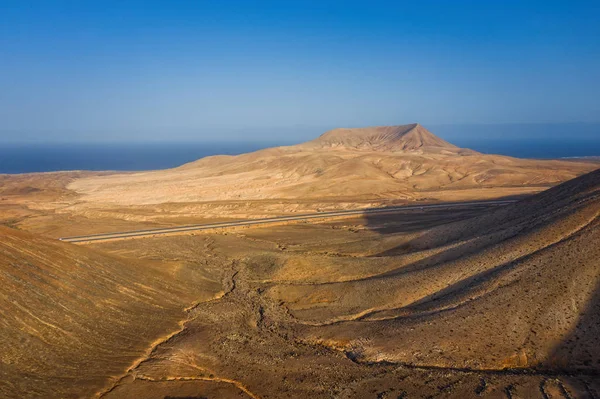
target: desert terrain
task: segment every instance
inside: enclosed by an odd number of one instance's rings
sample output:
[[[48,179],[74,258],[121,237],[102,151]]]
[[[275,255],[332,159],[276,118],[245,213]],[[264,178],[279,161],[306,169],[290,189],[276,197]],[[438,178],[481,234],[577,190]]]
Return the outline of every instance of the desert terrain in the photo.
[[[10,398],[371,398],[600,398],[600,171],[594,161],[525,160],[460,149],[416,125],[333,130],[308,143],[236,156],[209,157],[171,170],[131,173],[61,172],[0,177],[0,335],[5,348],[0,355],[0,396]],[[510,204],[439,208],[414,208],[387,214],[367,214],[341,219],[78,244],[60,242],[59,237],[327,210],[489,199],[508,198],[519,200]]]
[[[531,160],[484,154],[457,147],[439,138],[419,124],[350,129],[334,129],[309,142],[293,146],[272,148],[236,156],[210,156],[174,169],[133,173],[113,173],[68,172],[21,175],[0,175],[0,221],[31,231],[54,237],[98,233],[109,231],[285,215],[301,213],[398,205],[419,202],[460,201],[516,197],[538,192],[597,168],[598,162],[587,160]]]

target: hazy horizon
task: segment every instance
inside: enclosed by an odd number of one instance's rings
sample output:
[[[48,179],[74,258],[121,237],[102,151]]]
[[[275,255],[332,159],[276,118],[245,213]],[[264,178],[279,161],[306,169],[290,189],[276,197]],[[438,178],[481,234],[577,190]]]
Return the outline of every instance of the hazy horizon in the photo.
[[[173,139],[158,141],[141,140],[115,141],[88,141],[56,142],[25,141],[0,143],[0,173],[22,173],[67,170],[149,170],[171,168],[211,155],[235,155],[276,146],[292,145],[315,138],[327,130],[313,127],[266,130],[276,134],[259,136],[255,133],[233,139],[231,135],[215,134],[210,139],[205,136],[200,140]],[[537,158],[544,159],[600,156],[600,142],[597,138],[600,128],[600,124],[492,124],[488,125],[449,125],[425,126],[433,133],[460,147],[468,148],[484,153],[505,155],[522,158]],[[238,135],[243,131],[237,130]]]
[[[376,126],[383,126],[383,123],[373,125],[307,126],[292,126],[243,128],[211,127],[191,129],[152,129],[121,131],[110,130],[56,131],[0,131],[0,145],[23,144],[132,144],[155,143],[213,143],[234,142],[295,144],[314,139],[329,130],[337,128],[354,128]],[[450,124],[425,124],[416,122],[401,122],[392,125],[400,125],[412,123],[419,123],[435,134],[449,141],[460,140],[488,140],[557,139],[600,139],[600,123],[573,122],[569,123],[499,123],[477,124],[462,123]]]

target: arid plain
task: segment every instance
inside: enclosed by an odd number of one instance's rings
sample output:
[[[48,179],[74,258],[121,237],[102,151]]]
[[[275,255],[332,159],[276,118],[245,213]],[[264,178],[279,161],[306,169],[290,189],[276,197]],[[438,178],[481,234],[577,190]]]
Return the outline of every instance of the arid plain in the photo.
[[[600,173],[597,162],[522,159],[482,154],[446,143],[419,124],[333,131],[301,145],[268,149],[245,155],[209,157],[171,170],[130,173],[69,172],[0,176],[0,334],[5,349],[0,354],[0,396],[10,398],[419,398],[423,397],[556,398],[600,398]],[[519,200],[510,204],[416,209],[343,218],[110,241],[75,245],[59,241],[58,237],[345,209],[482,200],[500,198]]]

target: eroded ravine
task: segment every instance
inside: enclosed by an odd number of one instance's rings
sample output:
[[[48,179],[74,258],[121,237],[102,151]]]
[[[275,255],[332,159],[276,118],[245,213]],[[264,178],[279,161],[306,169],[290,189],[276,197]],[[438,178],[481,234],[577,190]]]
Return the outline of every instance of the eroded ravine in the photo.
[[[115,381],[109,387],[98,392],[95,396],[101,398],[114,391],[121,383],[125,379],[130,375],[135,372],[142,363],[151,359],[153,354],[160,345],[166,344],[185,330],[187,323],[191,322],[194,318],[193,314],[195,309],[207,303],[219,300],[232,292],[235,288],[235,277],[238,272],[236,271],[232,271],[229,278],[224,281],[224,291],[217,294],[212,298],[207,300],[196,302],[183,310],[186,312],[186,318],[178,322],[179,328],[173,331],[167,335],[156,340],[151,343],[143,356],[135,360],[131,366],[127,368],[125,372],[120,376],[115,378]]]
[[[455,367],[419,366],[408,364],[383,362],[378,365],[368,362],[362,362],[354,358],[344,349],[328,346],[320,342],[303,341],[294,334],[293,326],[296,322],[288,313],[286,307],[264,296],[260,287],[249,278],[248,262],[242,258],[230,262],[230,269],[227,273],[228,277],[223,282],[224,290],[222,294],[211,300],[198,303],[188,310],[188,317],[183,321],[179,330],[172,333],[168,338],[154,344],[151,350],[123,375],[113,387],[99,396],[107,398],[127,397],[127,389],[117,392],[116,388],[126,388],[125,385],[135,383],[136,380],[155,383],[168,382],[175,384],[171,388],[175,394],[178,389],[177,382],[203,381],[230,384],[243,392],[252,399],[258,399],[264,391],[246,383],[246,378],[253,380],[251,376],[243,377],[225,368],[206,366],[196,363],[198,356],[184,362],[179,369],[184,370],[197,369],[197,373],[186,372],[181,374],[173,373],[171,369],[177,370],[175,357],[179,352],[178,347],[186,348],[193,341],[199,340],[203,336],[193,337],[198,330],[196,323],[206,327],[205,315],[217,313],[213,307],[233,309],[253,315],[254,321],[251,326],[240,327],[235,319],[230,320],[237,325],[232,327],[239,335],[250,334],[252,339],[272,340],[274,348],[281,345],[281,340],[285,341],[289,347],[300,347],[316,353],[320,352],[323,357],[332,356],[329,352],[322,352],[318,347],[330,349],[341,354],[362,376],[358,381],[386,374],[398,368],[419,373],[454,373],[461,378],[440,387],[440,393],[453,392],[456,386],[472,384],[471,379],[463,383],[463,374],[484,376],[479,378],[498,378],[502,381],[516,377],[544,381],[552,379],[562,386],[561,378],[570,378],[568,374],[544,372],[533,369],[479,370]],[[255,360],[259,363],[266,361],[257,350]],[[247,364],[243,352],[238,354],[242,363]],[[198,354],[211,347],[199,347]],[[475,392],[481,388],[476,385],[469,389]],[[566,394],[563,398],[569,398],[569,392],[564,387]],[[340,394],[345,391],[339,387],[340,397],[347,397]],[[219,357],[220,353],[212,353],[213,356]],[[151,363],[158,362],[159,366]]]

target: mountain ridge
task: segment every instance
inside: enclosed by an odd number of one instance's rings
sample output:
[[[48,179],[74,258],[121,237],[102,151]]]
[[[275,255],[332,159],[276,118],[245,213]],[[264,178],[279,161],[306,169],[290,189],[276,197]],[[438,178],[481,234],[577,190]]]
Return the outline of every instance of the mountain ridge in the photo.
[[[442,200],[447,201],[496,198],[502,196],[532,193],[596,169],[596,164],[569,161],[520,159],[498,155],[483,154],[460,148],[438,137],[419,124],[404,125],[330,130],[312,141],[292,146],[275,147],[240,155],[206,157],[173,169],[77,179],[68,185],[69,189],[79,194],[85,203],[150,204],[177,202],[282,199],[295,200],[344,199],[348,208],[353,200],[370,201],[366,206],[378,206],[382,200]],[[235,217],[245,217],[245,212]]]
[[[351,149],[381,151],[387,152],[410,151],[414,151],[432,148],[437,148],[451,151],[455,151],[460,148],[442,139],[434,134],[418,123],[411,124],[388,126],[376,126],[360,128],[338,128],[327,131],[317,138],[301,145],[320,148],[337,148],[341,147]]]

